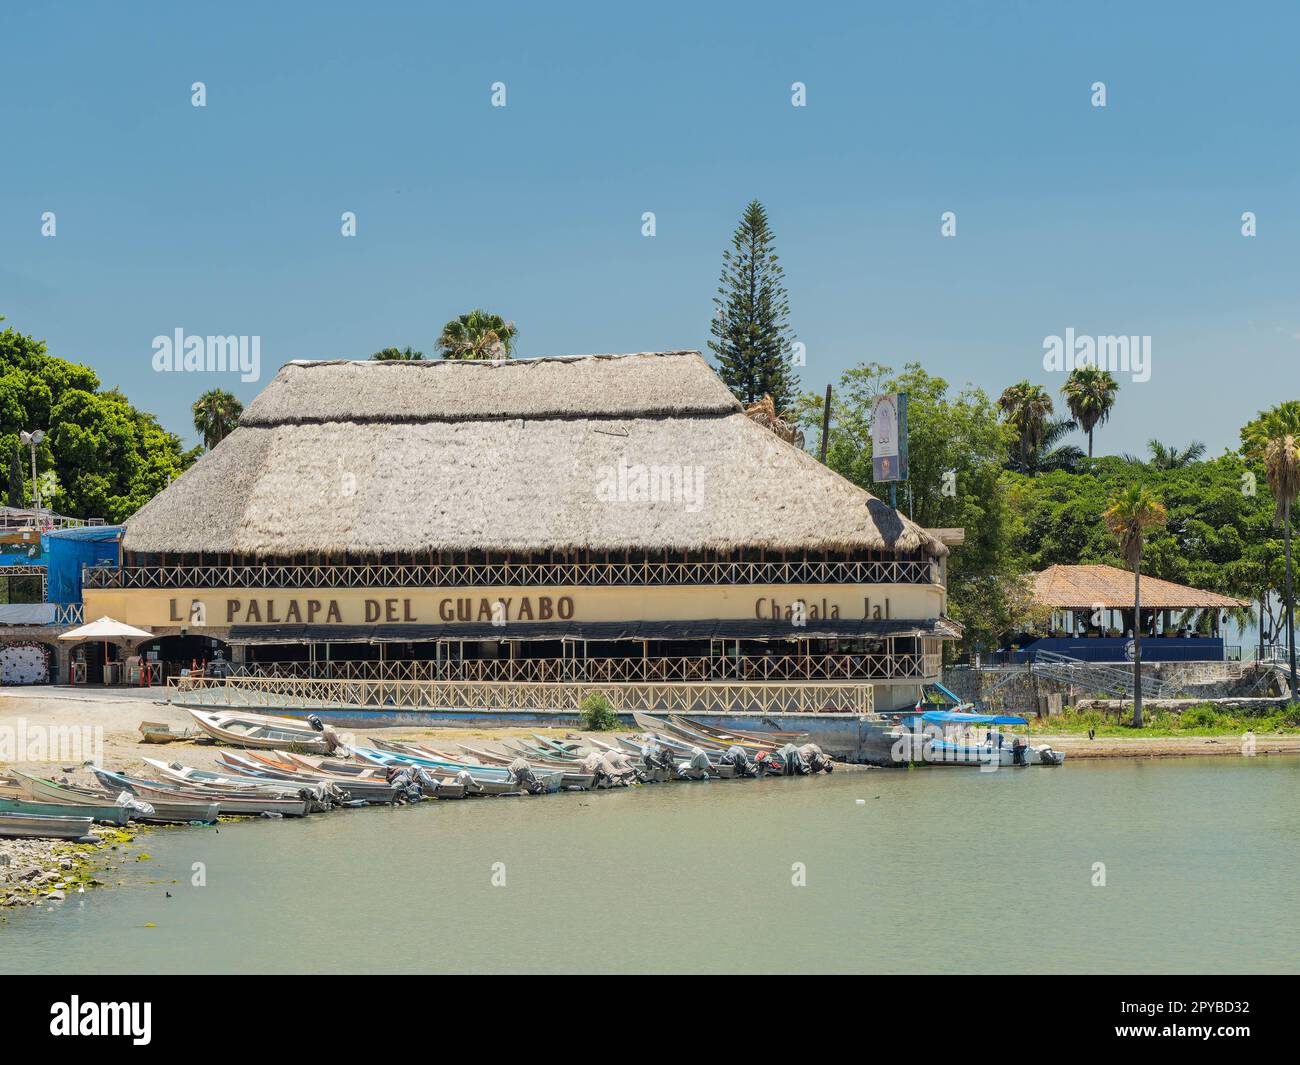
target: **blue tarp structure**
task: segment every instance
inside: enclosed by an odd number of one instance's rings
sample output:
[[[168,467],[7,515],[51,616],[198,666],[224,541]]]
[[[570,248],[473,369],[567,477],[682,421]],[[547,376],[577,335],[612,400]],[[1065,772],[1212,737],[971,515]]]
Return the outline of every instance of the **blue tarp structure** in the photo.
[[[927,711],[919,714],[923,721],[938,724],[986,724],[1009,725],[1028,725],[1027,720],[1023,717],[1011,715],[989,715],[965,713],[948,711]],[[916,714],[909,714],[904,716],[919,716]]]
[[[120,563],[119,542],[124,526],[86,526],[75,528],[49,531],[45,537],[48,554],[48,602],[60,604],[76,604],[82,601],[82,566],[108,566],[117,567]]]

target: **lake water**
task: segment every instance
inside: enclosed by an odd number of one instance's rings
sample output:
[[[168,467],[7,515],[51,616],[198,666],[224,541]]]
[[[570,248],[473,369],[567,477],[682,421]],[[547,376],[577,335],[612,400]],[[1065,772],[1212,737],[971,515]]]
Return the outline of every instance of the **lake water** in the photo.
[[[616,972],[620,971],[977,972],[1300,971],[1300,760],[1260,757],[1066,763],[1065,768],[982,772],[956,768],[838,773],[831,777],[661,785],[617,792],[438,803],[337,812],[300,821],[252,822],[150,832],[138,844],[152,860],[130,864],[124,885],[27,911],[10,911],[0,930],[0,972],[139,972]],[[207,885],[190,885],[195,862],[205,865]],[[1106,887],[1092,886],[1097,862],[1105,863]],[[801,862],[807,886],[793,886]]]

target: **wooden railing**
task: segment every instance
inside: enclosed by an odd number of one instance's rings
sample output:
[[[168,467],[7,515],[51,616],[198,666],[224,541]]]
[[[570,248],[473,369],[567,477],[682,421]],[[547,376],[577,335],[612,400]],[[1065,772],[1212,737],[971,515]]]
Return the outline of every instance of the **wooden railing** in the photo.
[[[602,683],[828,681],[932,680],[940,675],[942,655],[937,652],[918,653],[628,658],[423,660],[390,662],[314,662],[259,663],[249,667],[235,667],[231,675],[238,680],[252,682],[261,679],[378,682],[567,683],[598,684]]]
[[[98,589],[235,588],[357,588],[613,586],[688,586],[786,584],[931,584],[939,582],[939,565],[928,560],[846,561],[576,563],[425,564],[293,565],[234,566],[204,565],[163,565],[86,568],[83,585]]]
[[[867,714],[874,708],[871,684],[709,683],[626,684],[519,683],[331,680],[254,677],[209,678],[188,677],[169,681],[169,699],[183,705],[206,708],[242,708],[262,711],[352,708],[386,712],[439,710],[497,712],[575,711],[589,695],[603,695],[618,711],[689,714],[712,713],[782,714],[828,712]]]

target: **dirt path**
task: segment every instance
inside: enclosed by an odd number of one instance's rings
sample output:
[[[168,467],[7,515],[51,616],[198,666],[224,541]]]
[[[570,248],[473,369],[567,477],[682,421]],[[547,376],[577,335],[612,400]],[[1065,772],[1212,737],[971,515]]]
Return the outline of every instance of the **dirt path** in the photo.
[[[1242,738],[1238,736],[1198,737],[1099,737],[1090,741],[1086,734],[1073,733],[1055,734],[1034,732],[1032,742],[1049,744],[1055,749],[1066,753],[1069,759],[1118,758],[1153,758],[1191,756],[1241,756],[1245,754]],[[1255,737],[1255,756],[1300,754],[1300,735],[1283,735],[1260,735]]]

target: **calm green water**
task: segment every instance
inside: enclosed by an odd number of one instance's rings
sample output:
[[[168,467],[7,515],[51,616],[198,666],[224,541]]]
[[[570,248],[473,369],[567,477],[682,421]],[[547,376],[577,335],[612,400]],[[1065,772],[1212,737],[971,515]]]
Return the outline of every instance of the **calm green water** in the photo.
[[[24,972],[635,971],[1088,971],[1300,971],[1300,759],[1260,758],[1068,763],[1063,769],[981,772],[954,768],[846,773],[827,778],[671,785],[608,793],[422,804],[409,808],[348,811],[303,820],[155,831],[142,839],[152,860],[130,866],[127,885],[11,916],[0,928],[0,972]],[[206,863],[207,887],[189,886],[193,862]],[[1107,887],[1091,886],[1094,862],[1105,862]],[[505,863],[505,887],[492,887],[493,863]],[[806,887],[791,885],[795,862],[806,866]]]

